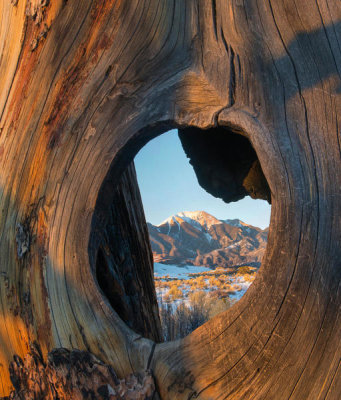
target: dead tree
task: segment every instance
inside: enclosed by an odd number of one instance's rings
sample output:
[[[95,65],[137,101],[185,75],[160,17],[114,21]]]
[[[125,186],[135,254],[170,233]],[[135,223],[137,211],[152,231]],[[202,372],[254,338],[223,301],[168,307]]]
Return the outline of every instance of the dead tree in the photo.
[[[340,136],[341,8],[339,0],[106,0],[14,0],[0,2],[0,151],[1,207],[0,230],[0,395],[7,396],[12,389],[8,366],[16,354],[17,367],[35,342],[40,348],[42,361],[53,348],[86,351],[112,367],[119,378],[150,368],[161,399],[339,399],[341,395],[340,250],[341,214],[341,140]],[[267,251],[256,280],[241,301],[230,310],[214,318],[181,341],[159,344],[159,326],[148,237],[132,163],[136,152],[153,137],[177,127],[200,182],[210,192],[229,201],[248,195],[272,200],[272,213]],[[12,363],[12,380],[16,385],[16,368]]]

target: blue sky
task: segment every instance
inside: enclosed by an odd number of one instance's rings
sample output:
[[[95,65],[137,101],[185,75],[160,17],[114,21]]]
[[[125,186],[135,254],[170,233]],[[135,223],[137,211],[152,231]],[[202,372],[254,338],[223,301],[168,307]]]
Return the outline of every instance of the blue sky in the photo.
[[[135,157],[135,166],[147,221],[157,225],[170,216],[182,211],[189,211],[204,210],[219,219],[232,219],[237,218],[249,224],[263,228],[269,226],[271,206],[266,202],[261,200],[253,200],[249,196],[240,201],[227,204],[220,199],[215,198],[200,187],[192,167],[183,150],[176,130],[172,130],[159,136],[145,145]]]

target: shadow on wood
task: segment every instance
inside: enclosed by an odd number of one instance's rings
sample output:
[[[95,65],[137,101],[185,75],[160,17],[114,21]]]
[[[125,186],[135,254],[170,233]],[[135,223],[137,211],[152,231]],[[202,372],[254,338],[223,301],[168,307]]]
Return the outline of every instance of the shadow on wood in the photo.
[[[15,354],[24,359],[32,343],[38,342],[44,359],[53,348],[86,350],[114,369],[119,378],[151,367],[161,399],[319,399],[338,400],[341,394],[340,251],[341,180],[340,95],[340,1],[304,0],[199,1],[195,2],[144,0],[93,2],[21,0],[1,3],[0,57],[0,210],[0,395],[7,396],[12,388],[8,366]],[[93,236],[101,190],[108,175],[116,185],[140,148],[153,137],[172,128],[207,133],[213,139],[216,129],[237,129],[251,142],[271,195],[272,211],[267,252],[257,278],[244,297],[229,311],[217,316],[181,341],[156,344],[158,324],[147,243],[140,248],[134,238],[119,238],[118,242],[130,246],[137,258],[126,262],[137,288],[129,294],[130,282],[120,271],[125,310],[114,310],[116,299],[110,299],[111,283],[106,288],[105,238],[98,237],[102,254],[97,252]],[[142,212],[137,203],[127,204],[126,221],[137,215],[136,227],[144,224]],[[134,306],[147,316],[130,321]],[[104,213],[102,234],[111,223],[109,214]],[[149,340],[131,329],[141,332],[151,329]],[[135,184],[130,178],[125,182],[138,194]],[[115,226],[116,232],[124,232],[127,226]]]

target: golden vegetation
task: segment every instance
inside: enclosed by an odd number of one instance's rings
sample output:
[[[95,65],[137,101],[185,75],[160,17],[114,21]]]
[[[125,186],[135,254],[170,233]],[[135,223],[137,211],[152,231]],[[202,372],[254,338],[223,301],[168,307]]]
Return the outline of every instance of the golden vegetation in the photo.
[[[256,267],[244,266],[236,269],[226,268],[218,268],[211,271],[188,274],[189,279],[172,278],[168,275],[161,277],[155,277],[155,284],[159,302],[160,314],[164,340],[174,340],[185,336],[201,325],[205,322],[219,313],[228,309],[236,300],[240,295],[242,290],[246,290],[250,283],[255,279]]]

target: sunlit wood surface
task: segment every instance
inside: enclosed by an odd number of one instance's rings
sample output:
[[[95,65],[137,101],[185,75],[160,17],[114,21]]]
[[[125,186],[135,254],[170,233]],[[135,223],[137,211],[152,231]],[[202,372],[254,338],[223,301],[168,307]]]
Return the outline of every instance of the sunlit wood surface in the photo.
[[[87,350],[112,366],[120,377],[151,367],[162,399],[319,399],[338,400],[341,395],[340,267],[341,263],[341,140],[340,135],[341,9],[340,0],[110,0],[106,1],[74,0],[0,1],[0,396],[8,395],[11,388],[8,366],[14,354],[25,356],[30,342],[38,341],[45,356],[54,347]],[[142,145],[154,136],[174,127],[214,128],[218,126],[237,129],[247,136],[255,149],[271,191],[272,212],[268,246],[262,267],[254,283],[240,302],[229,311],[211,320],[185,339],[175,343],[158,344],[135,333],[120,319],[97,284],[89,241],[98,195],[108,172],[117,180]]]

